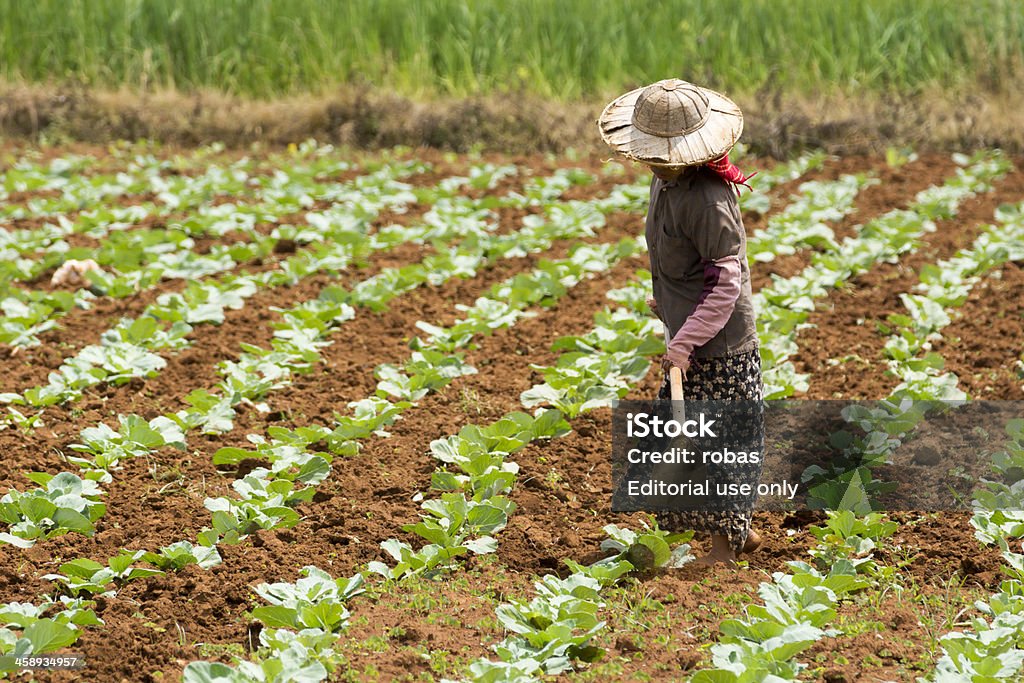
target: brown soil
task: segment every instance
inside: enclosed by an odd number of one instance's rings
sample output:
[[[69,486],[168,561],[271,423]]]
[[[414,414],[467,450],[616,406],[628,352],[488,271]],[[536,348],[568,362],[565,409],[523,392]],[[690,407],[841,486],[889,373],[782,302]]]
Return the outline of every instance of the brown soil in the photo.
[[[152,582],[133,582],[112,601],[115,618],[121,601],[138,601],[133,612],[162,615],[166,622],[177,621],[202,642],[238,642],[239,636],[227,637],[223,630],[237,623],[223,618],[227,608],[237,614],[246,607],[247,583],[239,580],[237,594],[244,598],[232,608],[232,576],[251,577],[254,570],[270,577],[274,567],[299,566],[313,562],[323,567],[339,566],[350,574],[359,563],[380,558],[379,541],[396,534],[401,523],[415,520],[415,506],[405,504],[414,492],[426,489],[433,463],[426,455],[413,456],[423,463],[413,471],[407,466],[411,454],[423,454],[430,440],[459,429],[451,420],[451,404],[460,400],[449,391],[430,396],[393,428],[391,439],[371,439],[359,457],[337,465],[334,476],[319,488],[317,502],[302,509],[306,519],[293,530],[258,533],[252,542],[226,549],[224,565],[208,573],[189,571]],[[38,544],[23,556],[37,563],[36,577],[56,567],[56,557],[68,558],[80,555],[102,558],[123,546],[146,547],[188,536],[209,520],[200,503],[204,496],[225,493],[228,481],[211,470],[208,459],[214,449],[232,441],[228,439],[206,439],[196,457],[157,464],[157,476],[142,467],[120,473],[107,498],[110,509],[94,539],[71,535]],[[615,275],[620,280],[629,272],[624,266],[572,290],[564,302],[588,322],[576,330],[582,333],[589,325],[590,314]],[[167,526],[147,522],[152,516],[138,509],[149,507],[160,478],[177,482],[166,488],[173,502],[186,498],[187,505],[176,504]],[[109,623],[105,630],[75,644],[89,654],[120,640]],[[150,608],[149,591],[156,597],[169,593],[193,595],[182,615],[180,608],[165,611],[163,602]],[[178,656],[176,643],[165,638],[147,654],[148,665],[164,667],[162,658]],[[302,395],[322,408],[323,387],[293,396],[292,413],[298,420],[303,411]],[[9,598],[5,589],[0,600],[37,594],[40,586],[22,581],[7,586],[17,592]],[[101,680],[128,674],[126,669],[96,671]],[[270,554],[266,560],[234,558],[234,552]],[[329,562],[316,562],[318,554],[309,547],[320,542]],[[123,626],[126,639],[140,626],[131,619]],[[108,661],[115,667],[123,666],[116,658],[90,657],[91,661]],[[176,586],[172,592],[161,588],[161,581]],[[130,526],[137,532],[127,537],[121,529]],[[12,576],[29,571],[23,563]],[[433,410],[430,404],[438,402],[447,408]],[[327,376],[343,381],[346,377],[332,374]],[[111,605],[106,605],[102,615],[110,614]],[[408,317],[407,328],[418,318]],[[414,472],[420,473],[416,479],[407,479]],[[139,530],[140,521],[149,528]],[[280,412],[268,416],[282,418]]]
[[[224,647],[248,648],[260,629],[245,613],[260,602],[251,588],[262,581],[295,580],[301,567],[312,563],[339,577],[352,575],[368,561],[385,559],[378,543],[391,537],[421,545],[400,527],[417,519],[416,493],[427,491],[436,462],[428,453],[431,440],[457,432],[464,424],[486,424],[519,407],[519,394],[541,378],[529,365],[554,362],[551,344],[558,336],[586,332],[608,289],[623,285],[647,259],[640,255],[574,288],[555,306],[481,341],[465,357],[478,371],[425,398],[390,428],[391,436],[367,439],[358,455],[334,460],[333,471],[312,502],[299,507],[304,519],[293,529],[258,532],[241,544],[222,547],[223,564],[130,583],[96,606],[106,626],[86,630],[74,649],[89,660],[89,681],[152,681],[177,679],[186,663],[198,658],[230,661]],[[512,457],[522,468],[513,497],[519,508],[499,537],[497,555],[467,560],[466,568],[434,582],[417,581],[352,600],[352,624],[338,642],[348,664],[333,679],[361,680],[374,669],[382,680],[460,676],[467,661],[490,654],[489,647],[504,636],[493,617],[495,604],[510,597],[529,598],[534,574],[565,571],[563,559],[596,560],[606,523],[638,525],[643,516],[610,513],[609,410],[598,410],[573,421],[574,431],[559,441],[531,444]],[[109,508],[93,538],[71,535],[38,543],[32,550],[0,552],[0,602],[36,599],[53,588],[40,577],[73,557],[107,558],[123,547],[149,549],[194,535],[211,521],[203,499],[228,493],[232,480],[254,465],[218,471],[210,457],[222,445],[246,446],[246,434],[265,434],[267,427],[332,423],[332,413],[373,390],[375,365],[405,359],[417,319],[452,322],[456,303],[469,303],[494,283],[533,266],[541,256],[557,259],[571,246],[563,241],[544,254],[502,261],[470,278],[408,292],[381,314],[359,311],[359,319],[339,328],[314,371],[268,398],[269,412],[242,411],[232,432],[221,436],[190,435],[188,452],[166,449],[126,464],[105,489]],[[941,603],[964,605],[994,589],[1001,560],[996,552],[979,548],[965,514],[922,515],[897,513],[902,528],[878,559],[899,569],[905,592],[844,604],[835,625],[850,633],[818,645],[803,656],[815,681],[912,679],[935,658],[934,638],[948,630],[940,612]],[[608,651],[603,661],[576,674],[591,680],[677,680],[707,662],[706,644],[717,639],[719,624],[756,599],[756,585],[792,560],[806,559],[817,514],[756,513],[755,524],[766,540],[743,571],[690,569],[646,573],[608,593],[607,628],[597,639]],[[257,295],[222,326],[204,326],[195,333],[195,346],[173,356],[169,367],[155,380],[93,390],[73,409],[47,409],[47,426],[28,434],[0,430],[0,489],[25,486],[24,471],[69,469],[62,456],[80,429],[128,411],[150,416],[180,408],[184,391],[216,382],[215,362],[237,356],[240,341],[267,344],[272,306],[286,306],[308,297],[330,282],[351,283],[383,268],[417,259],[420,251],[402,248],[333,280],[322,275]],[[1002,398],[1013,384],[1014,331],[1020,329],[1024,275],[1012,264],[976,287],[961,319],[949,327],[943,353],[974,394],[989,386]],[[927,158],[899,175],[875,163],[883,184],[863,191],[854,216],[835,227],[840,236],[852,225],[906,202],[922,186],[948,174],[948,161]],[[973,238],[975,222],[987,220],[995,203],[1021,191],[1019,173],[1000,184],[995,195],[963,203],[960,220],[925,240],[924,257],[910,256],[904,262],[917,265],[947,255]],[[883,304],[906,286],[910,271],[889,281],[870,274],[855,281],[858,291],[882,293]],[[638,215],[619,212],[591,243],[640,234]],[[850,321],[835,319],[846,335],[830,338],[825,353],[846,349],[859,332]],[[869,167],[870,159],[829,163],[816,178]],[[660,373],[653,368],[629,398],[649,397],[656,391]],[[884,394],[889,378],[865,373],[864,395]],[[448,652],[449,668],[421,656],[429,651]],[[75,674],[41,674],[38,681],[77,681]],[[603,180],[578,198],[597,196],[611,181]],[[502,212],[502,231],[523,213]],[[820,373],[825,361],[801,354]],[[749,216],[748,230],[766,219]],[[785,197],[797,182],[774,191]],[[108,321],[121,313],[113,308],[103,313]],[[885,655],[877,641],[885,633]]]
[[[934,350],[942,355],[946,361],[946,369],[958,375],[961,387],[971,396],[980,399],[1000,398],[1018,400],[1024,397],[1024,344],[1024,264],[1009,263],[996,273],[976,284],[956,319],[942,331],[943,339],[934,344]]]

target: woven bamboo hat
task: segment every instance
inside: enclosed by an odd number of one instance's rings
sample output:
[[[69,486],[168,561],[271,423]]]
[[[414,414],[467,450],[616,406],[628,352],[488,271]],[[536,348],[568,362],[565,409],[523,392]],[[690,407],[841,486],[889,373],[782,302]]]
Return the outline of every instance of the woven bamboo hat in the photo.
[[[699,165],[723,156],[736,144],[743,130],[743,116],[738,106],[724,95],[679,79],[666,79],[621,95],[606,106],[598,121],[603,140],[616,152],[626,157],[652,166],[671,167]]]

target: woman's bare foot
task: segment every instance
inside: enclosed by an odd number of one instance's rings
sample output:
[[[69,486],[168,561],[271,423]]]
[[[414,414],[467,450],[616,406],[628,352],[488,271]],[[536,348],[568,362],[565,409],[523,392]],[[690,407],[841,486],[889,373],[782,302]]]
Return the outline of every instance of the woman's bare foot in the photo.
[[[717,535],[711,535],[711,548],[707,554],[694,560],[695,564],[703,566],[712,566],[721,563],[731,567],[736,567],[736,554],[730,547],[727,536]]]

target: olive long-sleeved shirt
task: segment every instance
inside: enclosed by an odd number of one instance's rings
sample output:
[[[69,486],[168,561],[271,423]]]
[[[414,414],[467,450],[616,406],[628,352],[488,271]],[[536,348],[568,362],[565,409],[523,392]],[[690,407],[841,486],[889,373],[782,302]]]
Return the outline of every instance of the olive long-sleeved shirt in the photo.
[[[746,238],[739,209],[731,186],[705,167],[689,167],[671,182],[653,178],[646,224],[646,233],[653,283],[653,291],[659,314],[677,344],[681,343],[697,358],[718,357],[751,350],[758,346],[746,250]],[[736,262],[730,267],[722,267],[731,261]],[[725,278],[739,278],[737,282]]]

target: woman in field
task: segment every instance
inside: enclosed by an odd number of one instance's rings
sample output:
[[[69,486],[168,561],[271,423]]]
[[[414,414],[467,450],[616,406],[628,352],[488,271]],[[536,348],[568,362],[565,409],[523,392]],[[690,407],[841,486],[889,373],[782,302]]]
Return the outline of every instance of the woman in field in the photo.
[[[664,381],[658,398],[670,399],[668,369],[673,365],[682,371],[685,400],[745,400],[761,404],[763,388],[743,224],[733,187],[749,179],[728,161],[728,153],[742,133],[743,119],[739,108],[724,95],[672,78],[622,95],[606,107],[599,120],[602,137],[617,153],[651,167],[653,174],[646,226],[654,295],[650,305],[666,326],[667,349]],[[739,553],[753,551],[761,541],[750,528],[750,503],[739,503],[723,510],[659,511],[660,526],[676,531],[691,529],[711,534],[710,552],[698,561],[706,564],[733,563]],[[729,474],[737,480],[755,480],[761,469],[749,470],[739,468]],[[754,438],[763,441],[763,423],[759,410],[752,428]]]

